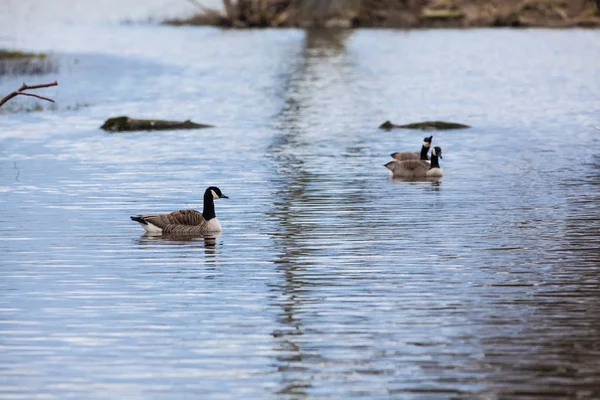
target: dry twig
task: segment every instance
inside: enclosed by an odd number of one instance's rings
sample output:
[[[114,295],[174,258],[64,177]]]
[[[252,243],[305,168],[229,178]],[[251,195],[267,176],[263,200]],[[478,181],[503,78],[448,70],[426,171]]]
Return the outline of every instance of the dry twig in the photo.
[[[58,85],[58,81],[54,81],[54,82],[29,86],[26,84],[24,82],[20,88],[7,95],[0,100],[0,107],[9,100],[19,95],[29,96],[34,97],[54,103],[53,99],[42,96],[36,94],[23,92],[26,90],[36,89],[54,86]]]
[[[199,10],[204,13],[208,15],[216,16],[220,16],[219,12],[204,5],[197,0],[186,0]]]

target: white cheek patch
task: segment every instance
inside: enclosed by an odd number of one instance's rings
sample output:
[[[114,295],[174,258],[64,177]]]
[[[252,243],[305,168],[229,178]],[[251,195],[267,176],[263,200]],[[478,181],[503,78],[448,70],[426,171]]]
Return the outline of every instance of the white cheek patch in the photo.
[[[423,146],[429,148],[431,145],[431,143],[424,141],[423,144]]]
[[[213,199],[218,199],[219,197],[214,190],[211,190],[212,196],[213,194]]]
[[[437,156],[437,153],[435,149],[432,150],[432,155],[435,156]]]

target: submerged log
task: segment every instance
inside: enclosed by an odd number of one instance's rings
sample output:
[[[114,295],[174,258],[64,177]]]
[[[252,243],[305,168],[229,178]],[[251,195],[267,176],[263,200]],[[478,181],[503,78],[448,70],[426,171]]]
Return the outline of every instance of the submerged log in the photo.
[[[108,118],[100,128],[106,131],[116,132],[127,131],[139,131],[162,130],[191,129],[197,129],[213,127],[212,125],[201,124],[195,123],[189,120],[183,121],[155,120],[134,119],[126,116],[119,116],[121,117]]]
[[[463,129],[470,128],[470,126],[458,123],[447,122],[441,121],[427,121],[402,125],[397,125],[392,123],[388,120],[379,126],[380,129],[389,130],[396,128],[410,129],[431,130],[440,130]]]

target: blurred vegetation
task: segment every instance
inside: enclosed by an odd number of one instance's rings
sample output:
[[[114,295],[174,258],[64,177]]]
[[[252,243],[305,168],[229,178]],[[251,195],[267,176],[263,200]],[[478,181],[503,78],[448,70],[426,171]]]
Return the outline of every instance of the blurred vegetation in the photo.
[[[50,103],[48,104],[40,102],[33,102],[26,100],[16,100],[7,103],[0,108],[0,115],[4,114],[25,113],[29,113],[47,111],[56,111],[60,110],[65,111],[77,111],[89,107],[90,103],[78,102],[72,105],[60,106],[56,103]]]
[[[44,53],[29,53],[16,50],[4,50],[0,49],[0,59],[8,59],[31,58],[45,58],[48,56]]]
[[[197,6],[198,13],[188,18],[169,20],[165,22],[174,25],[208,25],[243,28],[258,27],[335,27],[339,28],[362,27],[387,27],[410,28],[433,27],[531,27],[535,26],[548,27],[600,27],[600,0],[344,0],[223,0],[223,11],[211,9],[204,6],[197,0],[188,0]]]
[[[6,50],[0,49],[0,76],[5,75],[39,75],[57,72],[58,68],[57,62],[44,53],[30,53],[14,50]]]
[[[58,109],[58,107],[55,103],[45,106],[38,102],[30,103],[18,102],[14,102],[8,103],[3,107],[0,108],[0,114],[26,113],[46,111],[49,110],[54,111]]]

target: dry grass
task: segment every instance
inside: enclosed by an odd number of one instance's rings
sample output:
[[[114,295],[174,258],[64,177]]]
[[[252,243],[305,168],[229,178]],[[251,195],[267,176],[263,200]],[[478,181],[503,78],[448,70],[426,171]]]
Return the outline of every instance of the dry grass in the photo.
[[[0,49],[0,76],[5,75],[40,75],[57,72],[58,68],[57,62],[50,57],[43,53],[29,53],[18,51]]]
[[[201,9],[199,13],[189,18],[166,21],[166,23],[176,25],[208,25],[243,28],[252,27],[392,27],[410,28],[431,27],[481,27],[500,26],[523,27],[533,26],[548,27],[570,27],[575,26],[600,27],[599,0],[404,0],[223,0],[223,11]]]

